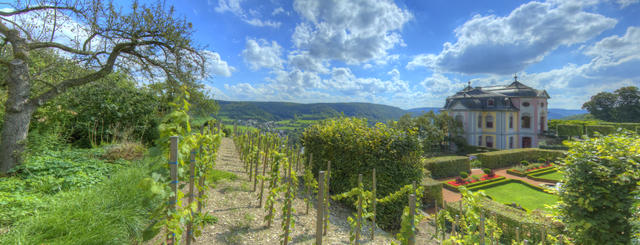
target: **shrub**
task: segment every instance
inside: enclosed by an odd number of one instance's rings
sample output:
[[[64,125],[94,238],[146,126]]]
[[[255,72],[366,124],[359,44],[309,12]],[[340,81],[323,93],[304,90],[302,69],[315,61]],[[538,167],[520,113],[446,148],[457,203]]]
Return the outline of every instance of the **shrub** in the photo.
[[[488,168],[484,168],[483,171],[485,174],[489,175],[492,171],[492,170]]]
[[[376,218],[376,222],[382,229],[387,230],[397,230],[400,228],[401,220],[403,209],[407,205],[412,188],[412,185],[407,185],[381,199],[377,200]],[[416,200],[422,200],[423,191],[421,186],[416,192]]]
[[[525,160],[523,160],[519,163],[524,166],[528,166],[529,164],[529,162]]]
[[[480,180],[480,176],[474,175],[473,174],[472,179],[476,181]]]
[[[500,151],[483,153],[477,154],[477,158],[482,162],[484,168],[489,168],[493,169],[511,166],[519,163],[524,160],[529,161],[534,161],[537,159],[542,157],[546,159],[553,160],[564,156],[564,152],[556,150],[549,150],[534,148],[527,148],[525,149],[520,149],[504,150]]]
[[[142,158],[146,150],[144,146],[140,143],[136,142],[125,142],[117,144],[106,147],[105,152],[102,157],[107,160],[114,161],[120,159],[132,161],[130,160],[137,160]]]
[[[559,214],[567,225],[568,230],[572,233],[577,244],[629,244],[631,239],[632,222],[634,203],[637,202],[637,184],[640,179],[640,136],[618,134],[597,138],[592,138],[582,142],[569,142],[570,149],[564,165],[559,168],[564,174],[564,183],[560,193],[561,204]]]
[[[589,137],[593,137],[596,136],[596,132],[600,134],[601,135],[608,135],[614,133],[616,130],[616,128],[612,126],[604,125],[589,125],[585,127],[586,132]]]
[[[443,199],[442,190],[443,186],[442,182],[434,180],[430,178],[424,178],[421,185],[424,188],[422,200],[423,208],[427,208],[434,207],[434,203],[437,202],[438,206],[442,207]]]
[[[468,178],[469,174],[466,172],[461,172],[459,173],[461,178],[465,179]]]
[[[469,158],[465,156],[447,156],[443,157],[426,158],[424,161],[425,168],[431,172],[433,178],[439,178],[450,177],[458,175],[462,171],[470,171],[470,167],[471,169]]]
[[[560,124],[562,125],[557,125],[557,132],[558,136],[565,136],[567,137],[578,136],[578,137],[583,135],[583,127],[582,125],[578,125]]]
[[[422,179],[423,170],[420,160],[420,145],[415,136],[408,132],[388,127],[380,123],[370,128],[365,119],[351,118],[327,119],[307,128],[303,134],[302,141],[305,148],[305,153],[313,154],[312,170],[315,174],[320,170],[326,169],[327,162],[331,160],[331,179],[340,181],[330,181],[330,192],[335,193],[342,193],[348,191],[357,186],[358,173],[367,176],[371,176],[372,169],[376,168],[377,188],[377,197],[383,197],[395,192],[414,181],[419,184]],[[402,213],[402,205],[398,205],[397,210],[391,211],[398,219],[398,223],[383,223],[392,221],[389,219],[380,220],[381,227],[396,227],[399,223],[399,219]],[[364,185],[367,190],[371,188],[371,178],[365,178]],[[404,198],[401,202],[405,203],[408,199]]]

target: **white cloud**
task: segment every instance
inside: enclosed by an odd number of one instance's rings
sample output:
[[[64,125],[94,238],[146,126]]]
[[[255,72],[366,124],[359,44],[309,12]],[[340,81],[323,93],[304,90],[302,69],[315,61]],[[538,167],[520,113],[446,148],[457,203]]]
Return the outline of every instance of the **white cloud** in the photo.
[[[328,62],[323,61],[315,58],[309,55],[308,51],[294,51],[289,53],[288,58],[288,64],[290,68],[294,69],[298,69],[306,71],[316,72],[323,73],[328,73],[329,69],[327,68]]]
[[[530,2],[522,5],[505,17],[477,15],[454,30],[458,41],[452,44],[448,42],[444,44],[442,52],[438,54],[420,54],[407,64],[407,68],[411,69],[422,66],[440,71],[457,72],[468,74],[506,74],[521,71],[529,65],[540,61],[549,53],[562,45],[568,46],[588,41],[608,29],[614,27],[617,21],[599,14],[584,11],[582,4],[593,4],[584,2],[564,1],[557,2]]]
[[[640,0],[615,0],[615,1],[619,6],[620,4],[620,9],[626,8],[627,7],[633,4],[640,2]]]
[[[271,14],[273,16],[275,16],[279,14],[284,14],[289,15],[289,13],[285,11],[282,7],[277,7],[279,8],[274,9]]]
[[[281,24],[281,22],[269,20],[264,20],[260,19],[260,13],[253,9],[249,9],[249,13],[248,15],[241,5],[244,0],[218,0],[218,4],[215,8],[215,12],[222,13],[229,12],[233,14],[239,18],[244,22],[253,26],[262,27],[271,27],[278,28]]]
[[[247,39],[245,48],[242,52],[242,55],[246,63],[248,63],[253,70],[257,70],[261,68],[279,69],[283,69],[283,62],[281,58],[281,46],[276,43],[278,42],[272,41],[270,45],[266,40],[262,39],[257,40],[251,39]]]
[[[592,61],[593,69],[601,69],[603,68],[621,64],[627,62],[640,59],[640,27],[629,27],[624,36],[621,37],[616,35],[604,38],[592,46],[586,49],[585,54],[594,57]]]
[[[203,50],[201,53],[206,59],[205,67],[207,72],[211,74],[227,77],[231,76],[232,72],[234,72],[235,68],[228,65],[226,61],[222,60],[220,56],[217,52],[213,52],[208,50]]]
[[[321,1],[309,0],[295,0],[293,9],[308,22],[298,24],[292,37],[294,45],[298,48],[309,52],[311,56],[321,59],[345,61],[349,64],[356,64],[373,59],[379,59],[387,55],[387,51],[397,45],[403,43],[399,32],[404,24],[413,17],[407,10],[400,9],[392,0],[377,1],[373,0],[344,1],[338,0]]]

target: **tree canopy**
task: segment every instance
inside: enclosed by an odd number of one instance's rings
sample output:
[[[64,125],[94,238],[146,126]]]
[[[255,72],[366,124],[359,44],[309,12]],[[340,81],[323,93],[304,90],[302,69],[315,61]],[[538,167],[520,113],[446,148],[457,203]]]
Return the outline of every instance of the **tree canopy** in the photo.
[[[640,122],[640,90],[634,86],[618,88],[614,93],[606,92],[601,92],[591,97],[589,101],[583,104],[582,108],[588,110],[595,118],[606,121],[613,122]]]

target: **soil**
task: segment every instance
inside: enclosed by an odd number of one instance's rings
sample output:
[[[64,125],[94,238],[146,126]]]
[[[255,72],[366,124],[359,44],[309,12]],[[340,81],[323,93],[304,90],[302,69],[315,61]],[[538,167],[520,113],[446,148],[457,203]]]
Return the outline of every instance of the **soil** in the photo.
[[[231,172],[237,174],[239,179],[232,181],[222,181],[208,191],[208,197],[204,211],[218,218],[218,222],[203,228],[202,233],[192,244],[281,244],[283,231],[281,227],[281,207],[282,201],[278,201],[276,206],[277,212],[270,228],[263,219],[266,213],[264,208],[259,208],[257,196],[260,190],[260,185],[258,181],[257,192],[253,192],[253,182],[251,184],[231,138],[223,138],[215,169]],[[293,204],[295,225],[290,235],[292,239],[289,244],[315,244],[316,209],[312,204],[307,215],[305,214],[306,206],[301,193],[297,193]],[[330,223],[328,232],[323,238],[323,244],[349,244],[349,225],[346,218],[355,212],[337,203],[332,202],[330,206]],[[361,244],[386,244],[399,243],[393,235],[378,228],[375,229],[375,240],[370,240],[370,234],[371,227],[368,221],[363,227],[360,240]],[[421,210],[418,211],[427,217],[417,227],[416,244],[439,244],[431,238],[434,230],[430,216]]]

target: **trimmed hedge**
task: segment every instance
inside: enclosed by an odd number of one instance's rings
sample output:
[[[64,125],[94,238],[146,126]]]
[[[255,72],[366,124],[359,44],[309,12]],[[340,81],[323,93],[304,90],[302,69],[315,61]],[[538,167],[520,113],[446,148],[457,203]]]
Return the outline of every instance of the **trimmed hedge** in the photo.
[[[434,204],[436,201],[441,208],[443,204],[443,197],[442,193],[443,183],[437,181],[430,178],[424,178],[421,184],[424,189],[423,194],[422,200],[423,208],[429,208],[434,207]]]
[[[538,176],[553,172],[557,172],[558,171],[555,167],[550,169],[545,169],[545,171],[541,171],[533,173],[529,173],[531,174],[527,175],[527,178],[534,180],[540,181],[547,182],[557,183],[558,181],[550,179],[547,179],[542,177],[538,177]]]
[[[558,136],[581,136],[584,134],[583,130],[583,126],[579,125],[563,124],[561,124],[557,126],[557,132]]]
[[[546,171],[550,169],[555,169],[555,167],[553,164],[552,166],[544,167],[545,168],[536,169],[531,171],[525,172],[524,173],[515,169],[509,169],[508,168],[507,173],[521,177],[526,177],[526,176],[534,173]]]
[[[477,154],[477,158],[482,162],[482,167],[494,169],[506,167],[518,164],[524,160],[531,162],[535,162],[540,158],[551,159],[555,159],[564,156],[564,151],[554,150],[550,150],[535,148],[526,148],[524,149],[515,149],[484,153]]]
[[[460,172],[470,172],[471,167],[469,157],[463,156],[447,156],[441,157],[428,158],[424,160],[424,165],[426,169],[430,171],[433,178],[442,178],[447,177],[458,176]]]
[[[602,135],[608,135],[613,133],[616,132],[616,128],[614,126],[604,125],[586,125],[585,128],[586,132],[589,137],[594,137],[596,132],[600,133]]]
[[[394,231],[399,229],[401,225],[401,219],[403,211],[405,206],[408,206],[409,194],[411,194],[413,186],[411,185],[406,185],[397,191],[381,199],[377,199],[376,214],[376,223],[384,230],[390,230]],[[416,199],[421,200],[424,191],[420,186],[416,191]]]
[[[502,176],[488,180],[485,180],[472,183],[463,186],[469,189],[472,187],[482,185],[489,183],[505,180],[505,176]],[[459,192],[458,188],[461,186],[457,186],[449,184],[448,182],[452,180],[448,180],[444,182],[443,183],[445,188],[452,191],[457,192]]]

